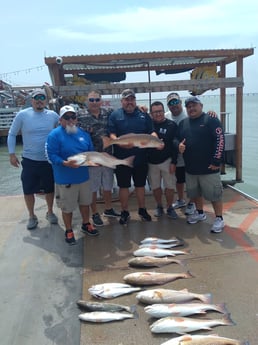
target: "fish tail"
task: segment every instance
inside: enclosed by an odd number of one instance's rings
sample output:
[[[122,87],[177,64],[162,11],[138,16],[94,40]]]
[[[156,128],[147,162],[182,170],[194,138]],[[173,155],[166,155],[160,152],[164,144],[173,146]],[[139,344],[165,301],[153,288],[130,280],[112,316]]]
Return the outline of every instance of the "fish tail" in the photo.
[[[136,308],[136,305],[132,305],[130,308],[130,313],[133,314],[134,318],[138,319],[139,317],[139,315]]]
[[[103,149],[104,149],[110,146],[111,144],[112,146],[112,140],[107,136],[103,136],[101,137],[102,139],[103,145]]]
[[[220,303],[222,304],[218,304],[217,303],[216,308],[215,310],[221,313],[226,315],[229,314],[226,307],[225,303]]]
[[[212,299],[212,297],[211,293],[206,293],[208,294],[200,295],[199,298],[200,300],[205,303],[211,303]]]
[[[190,273],[190,271],[187,271],[185,277],[186,278],[194,278],[195,276]]]
[[[228,312],[228,314],[224,315],[222,319],[224,325],[236,325],[231,318],[231,316]]]
[[[124,159],[125,165],[130,166],[128,167],[133,167],[133,163],[135,156],[129,156],[131,157],[126,157],[128,158]]]

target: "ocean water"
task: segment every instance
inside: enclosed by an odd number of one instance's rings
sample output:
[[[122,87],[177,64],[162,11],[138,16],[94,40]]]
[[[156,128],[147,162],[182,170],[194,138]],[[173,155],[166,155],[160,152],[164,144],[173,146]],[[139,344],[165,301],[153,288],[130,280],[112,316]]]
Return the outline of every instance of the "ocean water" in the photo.
[[[257,174],[258,162],[257,164],[258,156],[257,152],[258,144],[258,94],[245,94],[243,98],[243,150],[242,173],[243,182],[235,184],[234,187],[258,200],[258,181]],[[6,145],[0,143],[0,195],[18,195],[22,193],[20,178],[21,168],[15,168],[10,165],[9,158]],[[235,115],[236,111],[236,97],[233,95],[227,95],[226,112],[228,113],[226,121],[226,132],[235,133],[236,129]],[[208,96],[202,95],[200,97],[204,105],[204,111],[213,110],[219,114],[220,110],[219,96],[212,95]],[[226,169],[226,175],[222,175],[222,179],[229,180],[233,177],[235,178],[234,168],[228,167]],[[17,145],[17,156],[20,156],[22,145]],[[147,100],[142,100],[138,103],[149,104]],[[159,99],[166,104],[164,99]],[[153,101],[158,99],[152,99]]]

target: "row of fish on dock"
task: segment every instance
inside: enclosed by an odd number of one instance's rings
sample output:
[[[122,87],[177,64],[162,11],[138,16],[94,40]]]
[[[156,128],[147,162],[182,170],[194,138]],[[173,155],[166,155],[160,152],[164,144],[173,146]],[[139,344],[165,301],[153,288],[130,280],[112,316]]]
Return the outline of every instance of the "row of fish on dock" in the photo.
[[[163,273],[151,271],[139,271],[127,274],[123,277],[124,283],[106,283],[93,285],[88,290],[91,296],[97,299],[111,299],[123,295],[137,292],[136,298],[138,302],[145,305],[144,310],[146,314],[153,318],[158,319],[149,326],[152,333],[174,333],[180,335],[160,344],[164,345],[248,345],[248,341],[243,341],[222,337],[218,335],[192,335],[189,333],[201,330],[211,330],[213,327],[221,325],[234,325],[224,303],[216,304],[211,303],[212,296],[210,293],[202,294],[191,292],[186,289],[178,290],[159,288],[146,290],[146,286],[156,285],[160,285],[180,279],[186,279],[194,277],[189,271],[181,273]],[[141,241],[139,248],[133,252],[134,257],[128,260],[128,265],[134,268],[159,267],[171,264],[178,264],[184,267],[186,266],[184,260],[175,259],[176,256],[190,254],[190,251],[174,249],[176,247],[184,245],[184,242],[176,237],[165,239],[149,237]],[[78,307],[87,312],[79,314],[79,319],[83,321],[100,323],[137,318],[138,316],[135,305],[129,306],[111,303],[79,300],[77,303]],[[194,318],[189,316],[196,314],[206,314],[207,311],[213,311],[223,314],[223,318],[215,319]]]

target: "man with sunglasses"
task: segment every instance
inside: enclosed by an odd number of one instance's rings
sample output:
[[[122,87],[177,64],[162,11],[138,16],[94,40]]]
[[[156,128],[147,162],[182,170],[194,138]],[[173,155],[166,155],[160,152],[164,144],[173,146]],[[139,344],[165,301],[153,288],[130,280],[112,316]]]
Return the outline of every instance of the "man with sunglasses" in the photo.
[[[178,156],[176,168],[176,188],[178,197],[176,201],[173,205],[174,208],[177,209],[185,207],[185,215],[189,215],[194,213],[195,209],[195,205],[190,199],[187,205],[184,199],[185,175],[185,166],[183,156],[179,152]],[[182,101],[178,93],[172,92],[167,95],[167,105],[170,110],[164,114],[169,119],[173,120],[177,125],[187,116],[186,112],[182,105]]]
[[[72,227],[72,223],[73,213],[78,206],[82,219],[81,231],[89,235],[94,236],[99,234],[89,221],[89,206],[92,201],[92,195],[90,191],[89,172],[87,166],[81,166],[72,160],[68,160],[68,157],[84,152],[93,151],[93,145],[89,134],[77,126],[77,118],[75,110],[72,106],[67,105],[60,108],[60,126],[52,130],[47,137],[46,148],[46,154],[53,167],[54,177],[56,188],[56,197],[57,205],[61,208],[63,221],[65,226],[65,241],[70,245],[76,244]]]
[[[115,171],[118,185],[119,187],[119,197],[122,211],[119,222],[123,225],[127,225],[130,215],[128,208],[129,195],[130,195],[129,189],[131,186],[131,179],[133,179],[138,205],[138,213],[141,219],[145,221],[152,221],[151,215],[147,211],[145,205],[145,186],[147,178],[148,168],[147,153],[146,149],[135,147],[129,144],[127,145],[114,145],[114,156],[120,159],[126,158],[130,156],[135,156],[133,168],[121,165],[118,165]],[[109,117],[108,130],[111,139],[115,139],[122,135],[131,133],[142,134],[149,134],[157,136],[154,129],[152,120],[148,113],[142,111],[136,104],[136,97],[134,91],[130,89],[125,89],[121,95],[121,103],[122,107],[114,111]]]
[[[27,225],[27,230],[32,230],[36,228],[38,224],[38,219],[34,212],[35,202],[35,194],[44,192],[47,205],[47,210],[46,217],[50,224],[57,224],[58,220],[56,216],[53,212],[54,190],[54,183],[52,167],[47,160],[45,154],[45,143],[47,136],[52,129],[58,125],[59,115],[55,112],[46,108],[47,102],[47,97],[44,89],[35,89],[31,95],[31,107],[21,110],[14,119],[9,131],[7,141],[10,158],[10,164],[15,167],[20,167],[20,162],[15,153],[16,141],[16,137],[20,132],[22,136],[23,146],[22,158],[21,163],[22,167],[21,178],[25,202],[29,215],[29,219]]]
[[[90,134],[95,151],[100,152],[104,151],[112,155],[112,149],[110,147],[105,150],[103,148],[103,142],[102,137],[107,135],[108,118],[113,109],[107,109],[101,106],[102,103],[101,98],[101,93],[97,90],[91,90],[87,96],[87,108],[79,111],[78,118],[78,122],[79,126]],[[96,226],[103,226],[104,224],[103,220],[102,220],[97,208],[97,194],[102,188],[105,209],[103,215],[106,217],[118,217],[121,215],[112,208],[112,193],[114,178],[113,169],[102,166],[96,166],[94,167],[89,167],[89,171],[92,194],[92,202],[91,207],[93,224]]]

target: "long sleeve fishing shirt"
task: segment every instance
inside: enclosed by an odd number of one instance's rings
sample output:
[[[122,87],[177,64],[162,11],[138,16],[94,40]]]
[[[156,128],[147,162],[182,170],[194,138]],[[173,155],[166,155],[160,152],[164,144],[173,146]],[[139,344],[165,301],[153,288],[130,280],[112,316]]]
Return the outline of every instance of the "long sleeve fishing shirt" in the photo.
[[[215,173],[218,171],[209,169],[209,165],[214,165],[219,167],[223,159],[225,140],[222,125],[219,119],[212,117],[205,113],[202,113],[200,117],[193,119],[188,117],[181,121],[178,127],[177,140],[178,138],[177,145],[185,139],[186,150],[183,154],[186,172],[193,175],[198,175]]]

